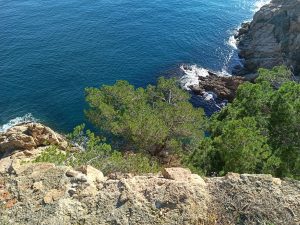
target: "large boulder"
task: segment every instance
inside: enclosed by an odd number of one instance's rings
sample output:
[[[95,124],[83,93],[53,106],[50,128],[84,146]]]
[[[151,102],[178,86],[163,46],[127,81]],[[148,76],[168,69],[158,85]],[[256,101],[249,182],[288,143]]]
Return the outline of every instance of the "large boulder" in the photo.
[[[240,51],[239,56],[244,59],[244,68],[240,68],[235,71],[238,74],[242,75],[256,72],[258,68],[271,68],[283,64],[293,68],[295,74],[300,76],[300,0],[272,0],[271,3],[264,6],[255,14],[252,22],[243,24],[236,37],[238,40],[238,47]]]
[[[191,171],[188,169],[186,169],[178,167],[175,167],[171,168],[164,168],[162,172],[162,174],[164,178],[179,181],[189,181],[191,178]]]

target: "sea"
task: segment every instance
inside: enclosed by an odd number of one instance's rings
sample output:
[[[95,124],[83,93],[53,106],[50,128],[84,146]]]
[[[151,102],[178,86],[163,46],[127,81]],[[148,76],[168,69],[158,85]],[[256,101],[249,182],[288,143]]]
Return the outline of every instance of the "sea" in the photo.
[[[74,126],[85,122],[84,111],[87,107],[84,98],[84,88],[89,87],[99,87],[104,84],[112,85],[116,80],[126,80],[138,87],[144,87],[149,84],[154,84],[159,76],[182,70],[190,82],[195,75],[203,73],[208,69],[225,75],[229,75],[233,66],[239,63],[235,42],[233,35],[243,21],[249,21],[260,7],[268,2],[267,0],[109,0],[0,0],[0,132],[6,130],[14,124],[27,121],[39,121],[61,132],[70,132]],[[192,70],[184,71],[183,65],[189,65]]]

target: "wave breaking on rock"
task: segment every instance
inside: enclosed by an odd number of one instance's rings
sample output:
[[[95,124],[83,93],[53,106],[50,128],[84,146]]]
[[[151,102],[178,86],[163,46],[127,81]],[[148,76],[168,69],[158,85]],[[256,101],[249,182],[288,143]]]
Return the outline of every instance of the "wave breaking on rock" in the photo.
[[[34,118],[32,114],[31,113],[27,113],[27,114],[21,117],[17,117],[11,120],[7,123],[2,125],[0,125],[0,133],[3,132],[5,132],[12,127],[17,125],[19,124],[33,122],[38,122],[38,119]]]

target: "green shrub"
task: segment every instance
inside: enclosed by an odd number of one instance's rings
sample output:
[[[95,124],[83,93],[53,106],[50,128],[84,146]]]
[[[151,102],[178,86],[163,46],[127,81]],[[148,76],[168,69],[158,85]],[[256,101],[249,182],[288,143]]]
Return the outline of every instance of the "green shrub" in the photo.
[[[159,164],[153,159],[141,154],[125,154],[112,149],[110,145],[103,142],[103,138],[98,137],[95,134],[88,130],[84,132],[84,125],[80,125],[74,129],[73,133],[69,134],[68,137],[70,142],[77,147],[77,151],[70,151],[71,149],[64,151],[59,150],[56,146],[51,146],[43,151],[33,162],[46,162],[53,163],[57,165],[64,165],[76,167],[83,165],[90,165],[100,170],[105,174],[116,172],[130,173],[134,173],[138,174],[143,173],[151,173],[158,172],[160,169]]]
[[[46,162],[53,163],[57,165],[62,165],[66,164],[66,162],[68,158],[69,154],[60,150],[55,146],[51,146],[49,147],[43,151],[42,152],[34,161],[35,163],[42,162]]]

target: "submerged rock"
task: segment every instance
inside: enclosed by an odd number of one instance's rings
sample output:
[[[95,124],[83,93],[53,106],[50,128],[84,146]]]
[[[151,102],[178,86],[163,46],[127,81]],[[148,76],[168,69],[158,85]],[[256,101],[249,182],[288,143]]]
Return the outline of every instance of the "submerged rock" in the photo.
[[[244,68],[238,68],[235,72],[236,74],[243,75],[256,72],[261,67],[270,69],[279,65],[284,64],[290,67],[294,70],[295,75],[300,75],[300,0],[272,0],[271,3],[264,6],[255,14],[252,22],[243,24],[236,37],[238,41],[239,55],[244,61]]]

